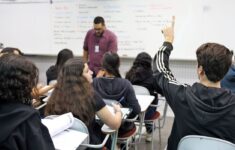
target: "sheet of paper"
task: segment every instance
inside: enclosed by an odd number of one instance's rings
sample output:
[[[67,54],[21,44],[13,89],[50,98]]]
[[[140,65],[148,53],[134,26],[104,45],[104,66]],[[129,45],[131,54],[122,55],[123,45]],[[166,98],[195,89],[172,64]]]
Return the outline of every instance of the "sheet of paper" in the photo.
[[[54,145],[57,150],[76,150],[76,148],[89,136],[85,133],[70,129],[66,129],[66,130],[58,134],[52,138]]]
[[[72,113],[67,113],[59,116],[57,116],[53,118],[45,118],[41,120],[43,124],[47,127],[51,136],[52,137],[61,132],[67,129],[72,126],[74,121],[74,117],[73,117]]]

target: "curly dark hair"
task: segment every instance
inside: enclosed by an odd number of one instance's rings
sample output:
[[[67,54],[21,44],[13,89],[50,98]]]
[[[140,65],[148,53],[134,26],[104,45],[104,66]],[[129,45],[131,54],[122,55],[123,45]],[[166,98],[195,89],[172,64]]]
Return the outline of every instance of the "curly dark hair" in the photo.
[[[139,53],[134,61],[132,66],[130,70],[126,73],[126,79],[127,79],[132,82],[133,80],[137,78],[137,76],[143,74],[145,72],[150,72],[148,73],[152,74],[152,60],[151,56],[147,53],[146,52],[142,52],[140,53]]]
[[[36,66],[31,62],[22,56],[19,55],[7,54],[0,57],[0,103],[13,102],[20,102],[24,104],[30,105],[31,103],[32,97],[31,93],[33,88],[37,86],[38,80],[38,70]]]
[[[57,84],[50,98],[46,107],[45,114],[46,115],[60,115],[64,113],[71,112],[88,126],[93,121],[95,114],[95,104],[94,93],[93,89],[91,85],[83,75],[83,70],[85,66],[82,60],[82,59],[75,58],[71,58],[65,63],[60,72],[57,80]]]
[[[119,70],[120,63],[120,59],[117,53],[110,52],[106,52],[103,56],[102,61],[102,65],[103,69],[104,69],[109,73],[115,76],[116,77],[121,77]]]
[[[231,51],[226,47],[222,45],[215,43],[205,43],[198,48],[196,52],[197,57],[198,67],[201,66],[202,66],[208,79],[209,80],[213,82],[217,82],[221,80],[224,77],[232,63],[232,60],[233,52]]]

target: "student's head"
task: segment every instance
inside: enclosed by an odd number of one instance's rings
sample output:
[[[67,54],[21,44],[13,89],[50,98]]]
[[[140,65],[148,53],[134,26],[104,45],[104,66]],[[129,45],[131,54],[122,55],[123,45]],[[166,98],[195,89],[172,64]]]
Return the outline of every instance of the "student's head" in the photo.
[[[67,49],[64,49],[59,52],[57,57],[56,66],[58,69],[59,70],[64,64],[68,59],[73,58],[73,52],[71,50]]]
[[[133,66],[140,67],[142,67],[146,69],[151,69],[152,67],[152,60],[151,56],[147,53],[146,52],[142,52],[140,53],[139,53],[133,63]]]
[[[102,62],[102,66],[104,70],[110,74],[115,76],[116,77],[121,77],[120,72],[119,74],[120,59],[117,53],[110,52],[106,52],[103,56]]]
[[[75,80],[73,81],[78,80],[82,83],[87,82],[87,83],[91,83],[92,81],[92,72],[89,68],[87,64],[82,61],[82,59],[75,58],[71,58],[65,63],[61,70],[59,76],[58,81],[59,83],[61,78],[62,80],[60,81]],[[67,80],[64,80],[65,79]]]
[[[22,56],[10,54],[8,55],[3,55],[0,59],[0,103],[13,102],[18,102],[26,104],[31,104],[32,95],[31,94],[33,88],[36,87],[38,80],[38,70],[36,66],[31,62],[27,60]]]
[[[94,29],[96,33],[96,36],[101,36],[103,32],[105,29],[105,21],[103,17],[99,16],[95,17],[93,24],[94,22]]]
[[[147,53],[146,52],[142,52],[140,53],[139,53],[134,61],[132,66],[130,70],[127,72],[126,77],[127,79],[131,81],[135,79],[138,75],[142,75],[142,74],[147,72],[148,70],[151,75],[152,73],[152,60],[151,56]]]
[[[24,54],[17,48],[11,47],[7,47],[3,49],[2,49],[1,53],[4,54],[12,54],[19,55],[23,56]]]
[[[50,98],[46,107],[46,115],[48,115],[57,114],[57,115],[69,112],[71,112],[76,116],[79,118],[88,125],[91,121],[95,114],[94,105],[94,101],[93,97],[94,95],[92,87],[90,83],[92,79],[92,74],[89,69],[87,65],[83,63],[82,59],[74,58],[70,58],[64,65],[61,69],[57,80],[57,84]]]
[[[198,65],[198,73],[200,78],[200,74],[205,74],[208,80],[212,82],[217,82],[221,80],[227,72],[232,62],[232,56],[233,54],[229,49],[222,45],[215,43],[205,43],[198,48],[196,52]]]

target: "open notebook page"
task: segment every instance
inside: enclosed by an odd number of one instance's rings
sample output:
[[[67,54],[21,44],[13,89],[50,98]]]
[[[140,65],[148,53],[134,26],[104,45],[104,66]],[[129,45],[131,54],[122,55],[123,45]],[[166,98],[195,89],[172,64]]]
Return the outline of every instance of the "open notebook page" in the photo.
[[[53,118],[48,118],[42,119],[42,123],[47,127],[51,136],[52,137],[61,132],[67,129],[72,126],[74,121],[74,117],[73,117],[72,113],[67,113],[59,116],[57,116]]]
[[[52,140],[56,149],[59,150],[76,150],[79,145],[88,137],[88,134],[75,130],[69,128],[73,125],[74,121],[74,118],[72,114],[73,113],[67,113],[59,116],[55,116],[51,118],[50,117],[48,118],[42,119],[42,123],[47,127],[52,138]]]

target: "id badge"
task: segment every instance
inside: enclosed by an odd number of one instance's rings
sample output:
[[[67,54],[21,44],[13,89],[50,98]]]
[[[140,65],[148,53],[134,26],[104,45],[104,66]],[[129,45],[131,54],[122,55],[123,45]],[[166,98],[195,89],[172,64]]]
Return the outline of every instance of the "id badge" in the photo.
[[[95,53],[98,53],[99,51],[99,45],[95,45]]]

